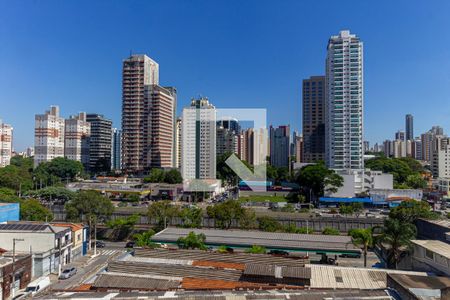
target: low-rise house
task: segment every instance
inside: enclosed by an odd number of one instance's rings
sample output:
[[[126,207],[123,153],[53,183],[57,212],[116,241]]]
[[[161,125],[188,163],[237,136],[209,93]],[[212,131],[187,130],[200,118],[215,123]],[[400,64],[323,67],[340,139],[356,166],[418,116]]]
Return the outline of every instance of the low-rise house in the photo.
[[[0,257],[0,299],[7,299],[14,294],[17,295],[17,291],[26,287],[30,283],[32,276],[32,256],[28,254],[16,255],[14,265],[13,262],[13,258],[12,257],[13,253],[9,252],[4,252]],[[15,292],[13,294],[13,288]]]
[[[413,252],[411,256],[411,268],[414,270],[427,271],[435,273],[439,275],[443,275],[450,276],[450,244],[435,240],[412,240],[413,248]]]
[[[37,277],[54,273],[59,273],[62,266],[71,262],[71,246],[72,248],[71,229],[68,227],[59,227],[53,226],[47,223],[42,223],[12,222],[7,224],[0,224],[0,245],[5,249],[9,251],[13,251],[13,244],[15,244],[15,250],[17,254],[26,253],[31,253],[33,258],[33,277]]]
[[[89,233],[88,226],[78,223],[51,223],[52,226],[61,227],[69,227],[71,230],[72,247],[71,256],[72,261],[82,256],[86,255],[89,248]]]

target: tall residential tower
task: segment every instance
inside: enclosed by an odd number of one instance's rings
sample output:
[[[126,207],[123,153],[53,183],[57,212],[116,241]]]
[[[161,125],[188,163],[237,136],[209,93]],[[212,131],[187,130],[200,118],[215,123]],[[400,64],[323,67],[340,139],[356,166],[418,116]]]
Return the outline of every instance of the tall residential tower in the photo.
[[[111,169],[112,127],[112,121],[99,114],[87,114],[86,119],[90,124],[91,130],[89,160],[89,170],[93,172],[107,172]]]
[[[326,111],[325,115],[326,159],[327,166],[334,169],[349,170],[361,170],[364,168],[363,153],[363,43],[356,35],[352,34],[348,31],[341,31],[339,35],[333,36],[329,39],[327,50],[326,69],[326,99],[325,103]]]
[[[11,125],[3,123],[1,119],[0,120],[0,167],[4,167],[10,164],[10,162],[12,154],[12,137],[13,129]]]
[[[208,98],[201,97],[198,99],[193,99],[190,106],[183,108],[181,128],[182,149],[181,168],[182,176],[184,180],[201,179],[216,179],[216,108],[209,102]]]
[[[406,140],[414,140],[414,132],[413,121],[413,117],[411,114],[407,114],[405,118],[405,124],[406,136]]]
[[[308,79],[303,79],[302,96],[302,111],[303,119],[302,117],[303,129],[303,162],[310,162],[310,163],[325,159],[325,126],[324,122],[325,118],[325,76],[313,76]]]
[[[159,65],[146,55],[133,55],[123,61],[122,102],[122,166],[127,172],[136,173],[147,172],[151,167],[168,168],[173,167],[175,114],[176,106],[176,88],[159,86]]]
[[[64,157],[64,150],[65,120],[59,114],[59,106],[51,106],[50,109],[43,114],[35,115],[35,130],[34,163],[35,167],[41,163],[49,161],[57,157]]]

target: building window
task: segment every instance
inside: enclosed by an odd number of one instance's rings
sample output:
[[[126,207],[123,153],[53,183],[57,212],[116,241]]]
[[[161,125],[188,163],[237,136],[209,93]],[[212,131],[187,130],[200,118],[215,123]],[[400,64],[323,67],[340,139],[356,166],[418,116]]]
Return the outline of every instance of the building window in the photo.
[[[434,259],[433,252],[427,249],[425,249],[425,256],[430,259],[432,260]]]

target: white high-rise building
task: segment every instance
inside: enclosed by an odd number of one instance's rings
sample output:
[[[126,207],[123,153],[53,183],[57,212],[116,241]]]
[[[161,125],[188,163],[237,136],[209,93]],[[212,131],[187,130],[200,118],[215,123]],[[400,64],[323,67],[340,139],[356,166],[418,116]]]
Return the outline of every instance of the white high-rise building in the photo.
[[[13,129],[11,125],[3,123],[1,119],[0,120],[0,167],[4,167],[10,164],[10,162],[12,154],[12,135]]]
[[[51,106],[49,111],[47,111],[43,114],[35,115],[35,130],[34,165],[38,166],[40,163],[50,161],[55,158],[64,156],[64,151],[65,119],[59,116],[59,106]]]
[[[325,104],[326,160],[327,166],[333,169],[345,169],[360,170],[364,169],[363,148],[363,43],[356,35],[352,34],[348,31],[341,31],[339,35],[333,36],[329,39],[327,50],[326,69],[326,99]]]
[[[65,120],[65,135],[64,152],[64,156],[68,159],[73,160],[80,161],[87,170],[89,167],[89,148],[91,129],[91,124],[87,121],[86,117],[86,113],[82,112],[77,115],[71,116]]]
[[[210,104],[207,98],[202,97],[198,99],[193,99],[190,106],[183,109],[181,127],[182,152],[181,165],[181,171],[183,180],[201,179],[216,179],[216,110],[214,106]]]

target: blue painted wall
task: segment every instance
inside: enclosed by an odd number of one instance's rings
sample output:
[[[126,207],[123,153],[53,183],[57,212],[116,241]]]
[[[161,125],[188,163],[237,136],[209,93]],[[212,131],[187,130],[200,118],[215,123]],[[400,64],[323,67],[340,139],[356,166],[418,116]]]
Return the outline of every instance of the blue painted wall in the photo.
[[[0,223],[10,221],[19,221],[20,216],[19,211],[20,211],[20,207],[19,203],[0,203]]]

